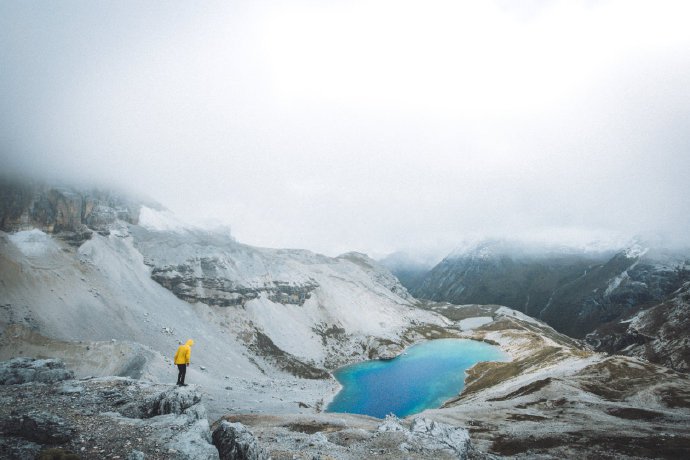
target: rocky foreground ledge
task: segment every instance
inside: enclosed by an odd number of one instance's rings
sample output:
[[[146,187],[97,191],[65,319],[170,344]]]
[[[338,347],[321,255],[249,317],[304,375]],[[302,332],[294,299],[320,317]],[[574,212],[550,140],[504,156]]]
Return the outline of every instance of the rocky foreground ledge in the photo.
[[[59,360],[16,358],[0,363],[0,458],[25,459],[113,459],[134,460],[151,459],[206,460],[323,459],[386,458],[390,459],[407,458],[463,459],[484,457],[472,448],[467,430],[423,418],[403,422],[392,416],[382,422],[376,419],[340,414],[318,414],[303,420],[298,416],[283,418],[277,424],[261,423],[251,428],[271,431],[272,442],[269,450],[262,447],[246,425],[235,420],[221,419],[210,429],[199,388],[194,385],[179,387],[120,377],[87,378],[78,380]]]
[[[65,369],[63,363],[54,359],[35,360],[27,358],[17,358],[0,363],[0,442],[0,458],[32,459],[40,458],[41,453],[62,451],[67,458],[95,459],[114,458],[133,460],[146,459],[218,459],[218,451],[212,444],[205,408],[201,403],[201,395],[196,386],[181,387],[157,384],[121,377],[89,378],[74,381],[72,372]]]

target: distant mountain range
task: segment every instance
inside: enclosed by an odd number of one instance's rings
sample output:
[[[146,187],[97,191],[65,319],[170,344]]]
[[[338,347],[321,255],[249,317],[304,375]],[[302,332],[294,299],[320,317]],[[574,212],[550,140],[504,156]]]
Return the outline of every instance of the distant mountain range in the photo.
[[[606,351],[619,351],[624,348],[620,338],[604,337],[607,331],[625,331],[628,323],[620,323],[640,311],[654,307],[655,324],[675,323],[668,306],[681,297],[679,292],[690,280],[690,251],[666,250],[635,243],[616,250],[586,250],[563,247],[530,245],[502,240],[484,241],[466,250],[453,252],[430,270],[408,264],[396,265],[394,258],[382,261],[401,281],[416,298],[460,304],[495,304],[504,305],[546,322],[559,331],[576,338],[584,338],[588,334],[597,331],[593,344]],[[663,347],[657,346],[658,352],[645,354],[660,362],[667,361]],[[674,362],[676,368],[687,369],[688,363]],[[690,336],[690,332],[679,332],[682,339]]]

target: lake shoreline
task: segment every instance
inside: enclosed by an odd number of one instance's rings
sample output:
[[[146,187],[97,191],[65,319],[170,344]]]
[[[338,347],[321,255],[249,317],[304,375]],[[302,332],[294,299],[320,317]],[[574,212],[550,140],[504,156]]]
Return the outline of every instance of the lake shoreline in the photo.
[[[439,408],[447,401],[457,396],[464,387],[468,369],[480,362],[509,360],[509,355],[498,346],[479,339],[465,337],[463,338],[447,338],[427,340],[408,346],[394,358],[369,360],[344,366],[332,372],[332,376],[340,384],[340,389],[327,404],[324,400],[325,412],[341,412],[359,414],[382,418],[391,413],[402,418],[429,409]]]

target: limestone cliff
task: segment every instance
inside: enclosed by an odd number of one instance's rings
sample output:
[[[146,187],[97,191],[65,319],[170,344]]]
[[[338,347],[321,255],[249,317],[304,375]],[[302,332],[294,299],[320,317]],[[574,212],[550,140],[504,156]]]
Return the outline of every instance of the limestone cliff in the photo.
[[[98,190],[83,191],[70,187],[51,186],[39,183],[18,182],[6,179],[0,179],[0,230],[8,232],[37,228],[47,233],[58,235],[62,238],[77,245],[90,238],[93,231],[108,234],[110,226],[119,220],[134,224],[138,222],[140,205],[112,191]]]

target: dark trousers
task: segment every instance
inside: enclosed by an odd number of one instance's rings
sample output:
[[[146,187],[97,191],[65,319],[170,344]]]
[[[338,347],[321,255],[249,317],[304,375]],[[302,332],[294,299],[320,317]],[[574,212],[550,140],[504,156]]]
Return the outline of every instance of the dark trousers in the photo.
[[[186,369],[187,365],[185,364],[179,364],[177,365],[178,369],[178,375],[177,384],[184,384],[185,377],[186,373]]]

